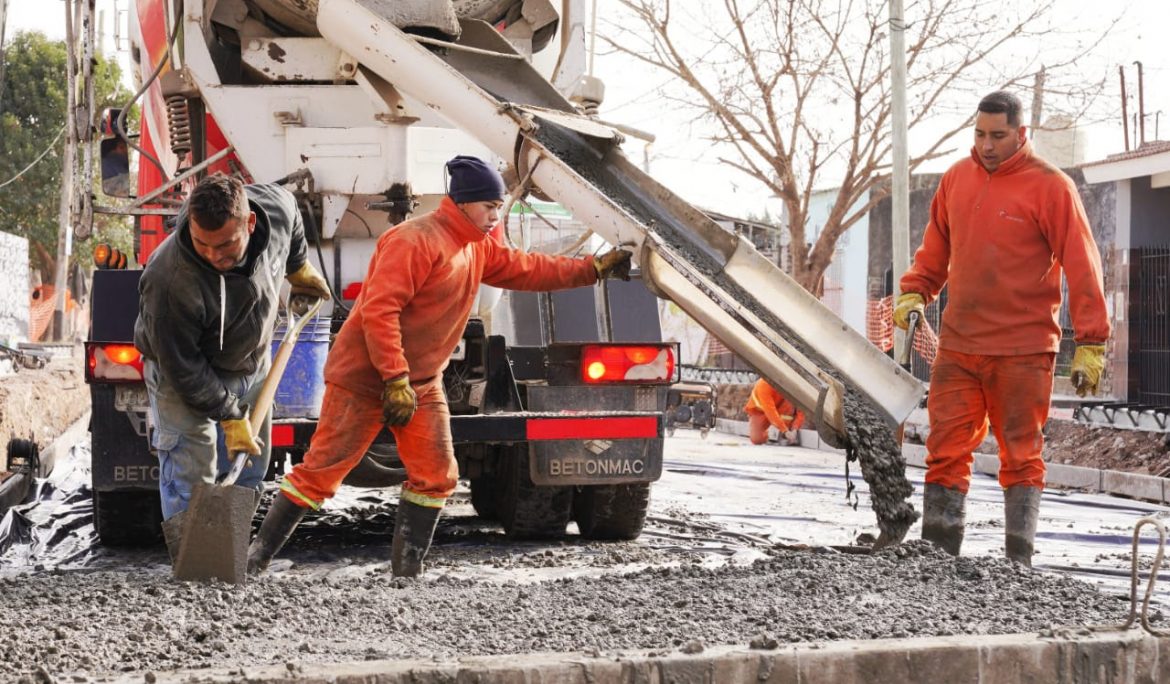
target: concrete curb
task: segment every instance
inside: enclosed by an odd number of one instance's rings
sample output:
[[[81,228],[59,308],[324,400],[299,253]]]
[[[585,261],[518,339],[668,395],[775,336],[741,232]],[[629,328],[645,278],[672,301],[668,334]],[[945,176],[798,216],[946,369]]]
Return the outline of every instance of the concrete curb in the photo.
[[[211,671],[192,670],[154,674],[157,682],[257,682],[419,684],[475,682],[482,684],[542,683],[591,684],[671,682],[744,683],[903,684],[921,682],[996,684],[1004,682],[1090,682],[1170,684],[1170,637],[1155,637],[1133,630],[1123,633],[1093,633],[1080,627],[1057,631],[1058,636],[1046,637],[1034,634],[941,637],[834,642],[785,646],[772,650],[727,646],[713,647],[696,654],[642,652],[610,655],[538,654],[462,658],[444,661],[422,660],[373,661],[347,664],[290,664]],[[142,673],[116,679],[121,682],[143,682]]]
[[[1071,488],[1103,493],[1162,504],[1170,504],[1170,479],[1150,475],[1059,464],[1047,463],[1045,483],[1049,486]],[[993,476],[998,476],[999,460],[996,454],[975,453],[973,471]],[[907,465],[925,469],[926,446],[915,444],[903,444],[903,452]],[[837,453],[844,453],[823,443],[815,431],[800,430],[801,447]],[[716,430],[731,434],[747,436],[747,422],[717,419]]]

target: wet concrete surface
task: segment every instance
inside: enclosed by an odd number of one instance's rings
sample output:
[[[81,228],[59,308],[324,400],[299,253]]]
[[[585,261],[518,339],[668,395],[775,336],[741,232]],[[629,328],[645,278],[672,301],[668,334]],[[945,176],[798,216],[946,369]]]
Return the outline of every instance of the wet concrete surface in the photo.
[[[10,512],[0,527],[0,681],[81,681],[190,668],[287,664],[291,673],[302,664],[393,658],[555,652],[611,653],[624,650],[692,651],[716,644],[762,644],[930,635],[1006,633],[1121,621],[1128,612],[1129,538],[1135,520],[1166,509],[1097,495],[1044,493],[1035,573],[1002,560],[1001,493],[993,479],[977,476],[971,493],[966,556],[955,560],[916,540],[871,556],[832,551],[876,532],[863,482],[856,511],[846,500],[841,456],[789,447],[750,446],[741,438],[680,431],[666,443],[666,473],[652,491],[650,516],[645,534],[636,542],[588,543],[573,535],[547,542],[510,543],[496,526],[474,518],[465,491],[445,513],[422,581],[395,580],[390,576],[388,558],[396,492],[348,490],[297,532],[267,577],[241,586],[172,581],[164,548],[121,550],[96,548],[88,505],[86,449],[78,446],[40,490],[41,502]],[[1161,602],[1170,603],[1166,582],[1158,591]],[[1164,625],[1160,608],[1152,617]]]

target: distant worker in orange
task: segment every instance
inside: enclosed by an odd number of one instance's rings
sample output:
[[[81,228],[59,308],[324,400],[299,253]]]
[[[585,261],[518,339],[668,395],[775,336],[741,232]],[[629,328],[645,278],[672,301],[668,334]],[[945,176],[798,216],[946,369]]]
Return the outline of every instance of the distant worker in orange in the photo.
[[[1036,156],[1021,119],[1021,103],[1016,96],[1000,91],[989,94],[977,106],[972,154],[947,170],[933,199],[929,222],[911,268],[903,275],[893,316],[896,326],[905,329],[911,312],[922,310],[948,284],[948,303],[943,314],[938,353],[932,368],[928,405],[930,429],[926,444],[928,450],[922,537],[958,556],[964,534],[965,509],[974,449],[983,441],[991,424],[999,446],[999,481],[1004,490],[1005,542],[1007,557],[1030,567],[1041,495],[1045,482],[1042,427],[1047,420],[1053,383],[1055,357],[1061,337],[1059,321],[1062,269],[1067,281],[1076,344],[1070,375],[1078,394],[1096,393],[1104,366],[1105,343],[1111,332],[1105,305],[1099,254],[1074,182],[1060,170]]]
[[[393,434],[407,475],[399,499],[390,560],[394,577],[420,575],[441,510],[456,487],[458,473],[442,379],[443,370],[462,336],[480,283],[517,290],[542,291],[591,285],[604,278],[629,278],[631,252],[615,249],[597,257],[570,258],[509,249],[487,235],[499,224],[506,189],[498,171],[478,158],[459,155],[445,164],[450,180],[448,192],[436,210],[394,226],[379,238],[362,289],[331,350],[325,366],[326,387],[318,425],[305,459],[288,474],[249,551],[248,573],[264,571],[308,510],[317,509],[335,493],[348,473],[359,463],[385,424]]]
[[[804,415],[783,395],[775,389],[765,380],[761,378],[756,382],[744,410],[749,416],[749,440],[756,445],[767,443],[769,427],[776,427],[787,445],[794,446],[799,444],[799,435],[798,431],[804,422]]]

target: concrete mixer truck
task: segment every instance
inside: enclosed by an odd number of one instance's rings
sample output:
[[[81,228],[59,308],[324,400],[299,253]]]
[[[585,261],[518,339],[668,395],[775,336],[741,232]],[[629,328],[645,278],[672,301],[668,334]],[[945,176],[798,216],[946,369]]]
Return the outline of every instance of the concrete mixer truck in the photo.
[[[442,163],[457,153],[476,154],[499,163],[517,201],[505,238],[527,248],[569,253],[611,244],[635,251],[635,279],[551,294],[484,292],[444,375],[461,478],[468,479],[476,513],[496,520],[514,537],[561,535],[572,520],[585,538],[631,539],[642,531],[651,483],[661,475],[667,388],[677,378],[675,345],[660,341],[657,298],[671,299],[794,400],[831,444],[850,446],[850,402],[858,402],[893,427],[917,405],[923,388],[759,253],[643,173],[622,154],[623,133],[595,118],[602,88],[585,73],[586,4],[583,0],[136,0],[131,3],[131,54],[139,87],[135,102],[101,117],[105,139],[93,142],[103,157],[135,150],[138,180],[122,197],[79,198],[81,234],[95,211],[133,217],[136,249],[129,268],[98,268],[94,277],[86,372],[93,399],[92,439],[95,522],[103,543],[148,542],[158,536],[157,462],[149,447],[151,427],[139,359],[132,345],[139,269],[166,235],[187,189],[208,172],[234,173],[249,182],[283,182],[296,193],[309,234],[311,257],[337,296],[304,343],[304,367],[282,383],[273,420],[274,465],[297,461],[316,426],[322,356],[358,291],[377,236],[413,212],[432,209],[444,193]],[[382,487],[396,480],[395,450],[387,432],[351,477],[351,484]],[[141,108],[138,130],[128,130],[126,114],[134,103]],[[601,358],[618,359],[597,373],[588,370]],[[571,224],[550,219],[555,210],[571,218]],[[103,188],[128,187],[103,177]]]

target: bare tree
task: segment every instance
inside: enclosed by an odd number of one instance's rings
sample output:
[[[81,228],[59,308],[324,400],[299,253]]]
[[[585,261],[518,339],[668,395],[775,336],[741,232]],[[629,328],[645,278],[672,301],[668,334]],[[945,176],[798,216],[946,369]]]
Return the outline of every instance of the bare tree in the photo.
[[[723,162],[760,182],[784,203],[790,235],[792,274],[807,290],[819,295],[839,237],[889,193],[889,160],[891,147],[887,0],[725,0],[699,3],[664,0],[619,0],[624,15],[609,22],[603,37],[613,51],[632,56],[674,76],[660,96],[677,102],[713,125],[711,138]],[[911,150],[911,170],[950,151],[946,142],[973,122],[975,98],[995,88],[1031,87],[1034,74],[1044,68],[1047,86],[1060,94],[1059,101],[1045,101],[1045,111],[1082,113],[1104,86],[1104,71],[1090,84],[1079,74],[1065,73],[1072,64],[1099,46],[1109,26],[1083,36],[1051,28],[1048,21],[1057,0],[1023,3],[988,0],[922,0],[907,7],[907,91],[912,135],[920,142],[926,130],[929,142]],[[807,221],[812,193],[830,183],[839,190],[814,245],[808,243]]]

